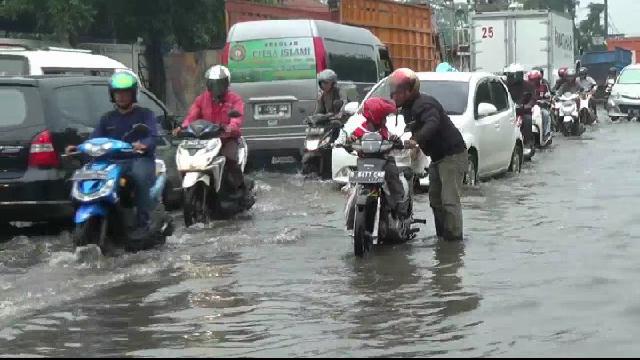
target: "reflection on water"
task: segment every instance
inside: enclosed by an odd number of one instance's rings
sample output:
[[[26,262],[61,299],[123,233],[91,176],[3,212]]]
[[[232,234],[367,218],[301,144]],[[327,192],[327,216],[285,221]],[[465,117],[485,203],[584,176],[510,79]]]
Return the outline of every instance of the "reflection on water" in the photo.
[[[435,240],[426,194],[416,197],[417,217],[429,219],[418,239],[408,244],[383,247],[364,259],[356,259],[341,216],[345,198],[330,182],[305,181],[298,175],[257,173],[258,203],[250,214],[196,229],[179,229],[162,250],[105,259],[88,250],[71,253],[69,234],[16,237],[0,246],[0,355],[23,354],[54,356],[237,356],[250,357],[301,356],[331,357],[506,356],[516,354],[525,356],[628,355],[639,351],[634,335],[640,318],[636,296],[640,231],[638,206],[640,166],[640,125],[627,123],[594,129],[588,141],[555,140],[552,149],[539,152],[520,174],[487,181],[464,195],[465,242],[442,242]]]

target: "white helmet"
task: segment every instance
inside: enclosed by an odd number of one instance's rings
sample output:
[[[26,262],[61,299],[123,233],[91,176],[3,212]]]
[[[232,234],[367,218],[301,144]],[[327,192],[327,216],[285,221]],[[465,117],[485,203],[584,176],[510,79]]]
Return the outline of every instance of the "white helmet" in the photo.
[[[207,89],[211,92],[214,97],[220,97],[225,95],[230,85],[231,77],[230,71],[225,67],[221,65],[216,65],[207,70],[205,77]]]
[[[510,65],[505,69],[505,72],[510,73],[516,73],[520,72],[524,73],[524,68],[521,64],[515,63],[514,63]]]

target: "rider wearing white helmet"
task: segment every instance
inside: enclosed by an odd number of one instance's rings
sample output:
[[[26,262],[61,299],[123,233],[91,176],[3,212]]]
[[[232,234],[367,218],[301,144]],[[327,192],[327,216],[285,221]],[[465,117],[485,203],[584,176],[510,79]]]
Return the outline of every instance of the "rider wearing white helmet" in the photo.
[[[196,98],[183,122],[181,128],[175,129],[174,134],[187,127],[196,120],[206,120],[219,125],[225,130],[222,139],[223,146],[220,153],[226,157],[225,172],[228,176],[229,185],[236,190],[245,190],[244,177],[239,162],[239,140],[244,118],[244,103],[242,97],[229,89],[231,82],[231,73],[225,66],[217,65],[207,70],[205,77],[207,90]],[[234,117],[229,115],[234,110]]]

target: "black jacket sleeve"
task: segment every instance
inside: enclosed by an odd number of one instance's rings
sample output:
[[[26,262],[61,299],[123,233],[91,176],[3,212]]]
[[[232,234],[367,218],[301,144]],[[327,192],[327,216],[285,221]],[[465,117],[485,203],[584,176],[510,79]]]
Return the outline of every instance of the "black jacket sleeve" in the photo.
[[[413,138],[420,144],[424,144],[432,140],[433,136],[437,131],[441,123],[440,114],[437,107],[424,104],[421,104],[418,108],[414,110],[416,125],[416,130],[413,134]]]

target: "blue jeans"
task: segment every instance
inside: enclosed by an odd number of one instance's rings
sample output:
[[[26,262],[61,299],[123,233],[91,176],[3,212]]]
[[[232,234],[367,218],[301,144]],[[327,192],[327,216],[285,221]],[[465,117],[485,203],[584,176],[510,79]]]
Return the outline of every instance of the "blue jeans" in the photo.
[[[150,222],[150,215],[154,208],[154,201],[151,197],[150,191],[156,181],[155,166],[155,159],[151,157],[139,157],[141,158],[128,159],[121,162],[123,169],[123,175],[129,178],[133,182],[135,187],[134,192],[134,202],[137,209],[137,222],[138,228],[148,229]]]

